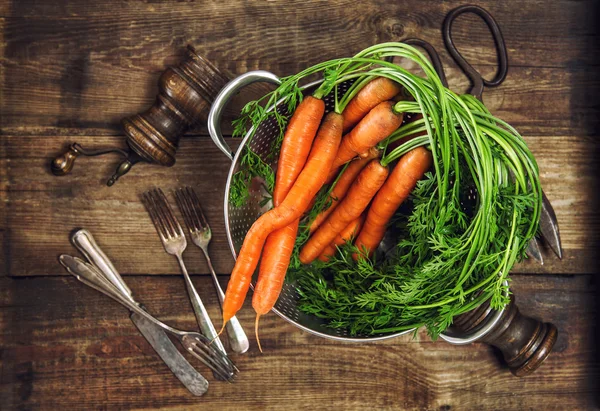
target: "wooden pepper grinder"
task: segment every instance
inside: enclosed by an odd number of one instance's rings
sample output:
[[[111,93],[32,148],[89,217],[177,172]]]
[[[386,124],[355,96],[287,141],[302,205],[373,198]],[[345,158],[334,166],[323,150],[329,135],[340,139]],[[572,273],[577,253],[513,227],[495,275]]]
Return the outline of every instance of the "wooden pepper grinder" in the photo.
[[[453,325],[449,331],[452,340],[445,339],[450,342],[461,344],[468,343],[467,335],[473,335],[476,331],[490,325],[489,332],[476,340],[496,347],[501,351],[508,366],[513,375],[520,377],[526,376],[536,370],[549,355],[557,339],[558,333],[556,326],[550,323],[545,323],[521,314],[515,302],[515,298],[512,294],[510,302],[501,314],[491,309],[489,300],[478,307],[470,311],[455,317]]]
[[[199,55],[192,46],[188,45],[184,61],[176,67],[168,67],[159,78],[159,92],[155,104],[146,111],[123,119],[122,123],[129,151],[117,149],[86,150],[76,143],[71,145],[68,151],[53,160],[50,168],[54,175],[67,175],[73,168],[75,159],[80,155],[95,156],[110,153],[116,153],[125,157],[112,177],[108,180],[107,185],[112,186],[118,178],[127,173],[136,162],[143,161],[170,167],[175,164],[175,157],[179,140],[184,133],[197,123],[205,120],[213,100],[229,79],[207,60]]]

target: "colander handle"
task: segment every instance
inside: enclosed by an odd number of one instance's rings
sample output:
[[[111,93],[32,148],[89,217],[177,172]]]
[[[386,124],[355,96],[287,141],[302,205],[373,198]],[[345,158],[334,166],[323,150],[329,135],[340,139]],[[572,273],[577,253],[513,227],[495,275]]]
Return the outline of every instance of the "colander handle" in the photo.
[[[536,370],[549,355],[557,339],[558,332],[556,326],[521,314],[515,302],[515,295],[511,294],[511,301],[505,308],[499,311],[492,310],[489,301],[470,311],[454,318],[452,335],[440,334],[441,338],[453,344],[464,344],[476,341],[483,342],[498,348],[502,353],[511,372],[516,376],[521,377],[529,374]]]
[[[207,124],[209,133],[216,146],[232,161],[234,154],[222,135],[221,127],[220,125],[223,111],[230,99],[246,86],[256,82],[266,82],[278,85],[282,82],[278,76],[270,72],[261,70],[251,71],[241,75],[227,83],[223,89],[218,94],[213,103],[208,116]]]

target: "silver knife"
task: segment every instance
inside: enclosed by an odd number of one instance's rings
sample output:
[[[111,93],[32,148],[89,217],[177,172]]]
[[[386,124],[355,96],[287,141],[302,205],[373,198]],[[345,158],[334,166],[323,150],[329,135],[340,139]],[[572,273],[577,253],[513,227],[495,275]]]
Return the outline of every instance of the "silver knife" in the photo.
[[[130,319],[172,372],[191,393],[197,396],[202,396],[208,389],[209,383],[184,357],[162,329],[139,314],[131,313]],[[131,291],[112,263],[96,243],[90,232],[84,229],[79,229],[70,236],[73,244],[86,258],[90,263],[100,270],[109,281],[128,299],[137,304],[133,298]]]

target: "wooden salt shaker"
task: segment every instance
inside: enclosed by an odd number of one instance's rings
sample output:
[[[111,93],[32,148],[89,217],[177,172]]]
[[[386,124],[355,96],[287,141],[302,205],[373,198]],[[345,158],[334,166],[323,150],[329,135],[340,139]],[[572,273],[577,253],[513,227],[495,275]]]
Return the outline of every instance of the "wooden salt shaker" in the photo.
[[[192,46],[188,45],[184,59],[177,67],[168,67],[159,78],[159,93],[153,106],[146,111],[123,119],[122,123],[129,151],[117,149],[86,150],[77,144],[72,144],[67,152],[54,159],[51,165],[52,172],[56,175],[66,175],[72,170],[75,160],[79,155],[94,156],[110,153],[116,153],[125,157],[112,177],[108,180],[107,185],[112,186],[117,179],[128,172],[135,163],[144,161],[169,167],[175,164],[175,158],[179,140],[184,133],[196,124],[205,120],[213,100],[229,79],[210,62],[198,54]]]

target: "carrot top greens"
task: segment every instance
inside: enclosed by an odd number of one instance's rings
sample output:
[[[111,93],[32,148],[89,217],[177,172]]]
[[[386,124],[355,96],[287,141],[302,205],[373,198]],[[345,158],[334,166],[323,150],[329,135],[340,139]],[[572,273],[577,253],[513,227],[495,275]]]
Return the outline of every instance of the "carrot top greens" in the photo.
[[[527,244],[537,231],[541,206],[541,189],[536,161],[518,132],[505,122],[493,116],[481,102],[469,95],[458,95],[443,86],[431,63],[416,48],[400,43],[384,43],[366,49],[354,56],[321,63],[282,80],[281,86],[258,102],[247,104],[235,126],[238,134],[272,116],[277,119],[282,137],[287,119],[272,108],[281,98],[291,114],[302,97],[300,80],[319,72],[326,78],[314,96],[335,93],[335,111],[340,113],[356,93],[376,76],[386,77],[401,84],[414,101],[401,101],[395,104],[395,111],[423,114],[423,118],[400,128],[380,144],[385,153],[380,163],[387,166],[415,147],[426,146],[432,153],[434,170],[418,183],[407,205],[400,209],[390,229],[394,240],[385,253],[355,263],[351,256],[357,250],[347,244],[326,263],[317,261],[309,265],[301,265],[295,252],[287,275],[297,281],[301,310],[326,320],[331,327],[346,328],[351,334],[372,335],[395,332],[425,326],[434,338],[450,325],[454,316],[466,312],[490,298],[492,307],[498,309],[508,303],[503,284],[515,262],[524,257]],[[273,170],[266,164],[271,158],[258,161],[250,150],[245,150],[242,171],[234,176],[229,199],[235,207],[244,204],[250,179],[260,176],[271,190],[274,181]],[[296,250],[306,241],[309,222],[325,207],[331,187],[325,187],[302,224],[296,244]],[[400,57],[414,61],[426,75],[421,77],[400,66],[386,61],[386,57]],[[386,150],[389,143],[423,130],[428,134],[413,139],[391,150]],[[350,80],[355,82],[344,95],[338,95],[337,85]],[[276,158],[280,143],[280,138],[274,142],[270,156]]]

